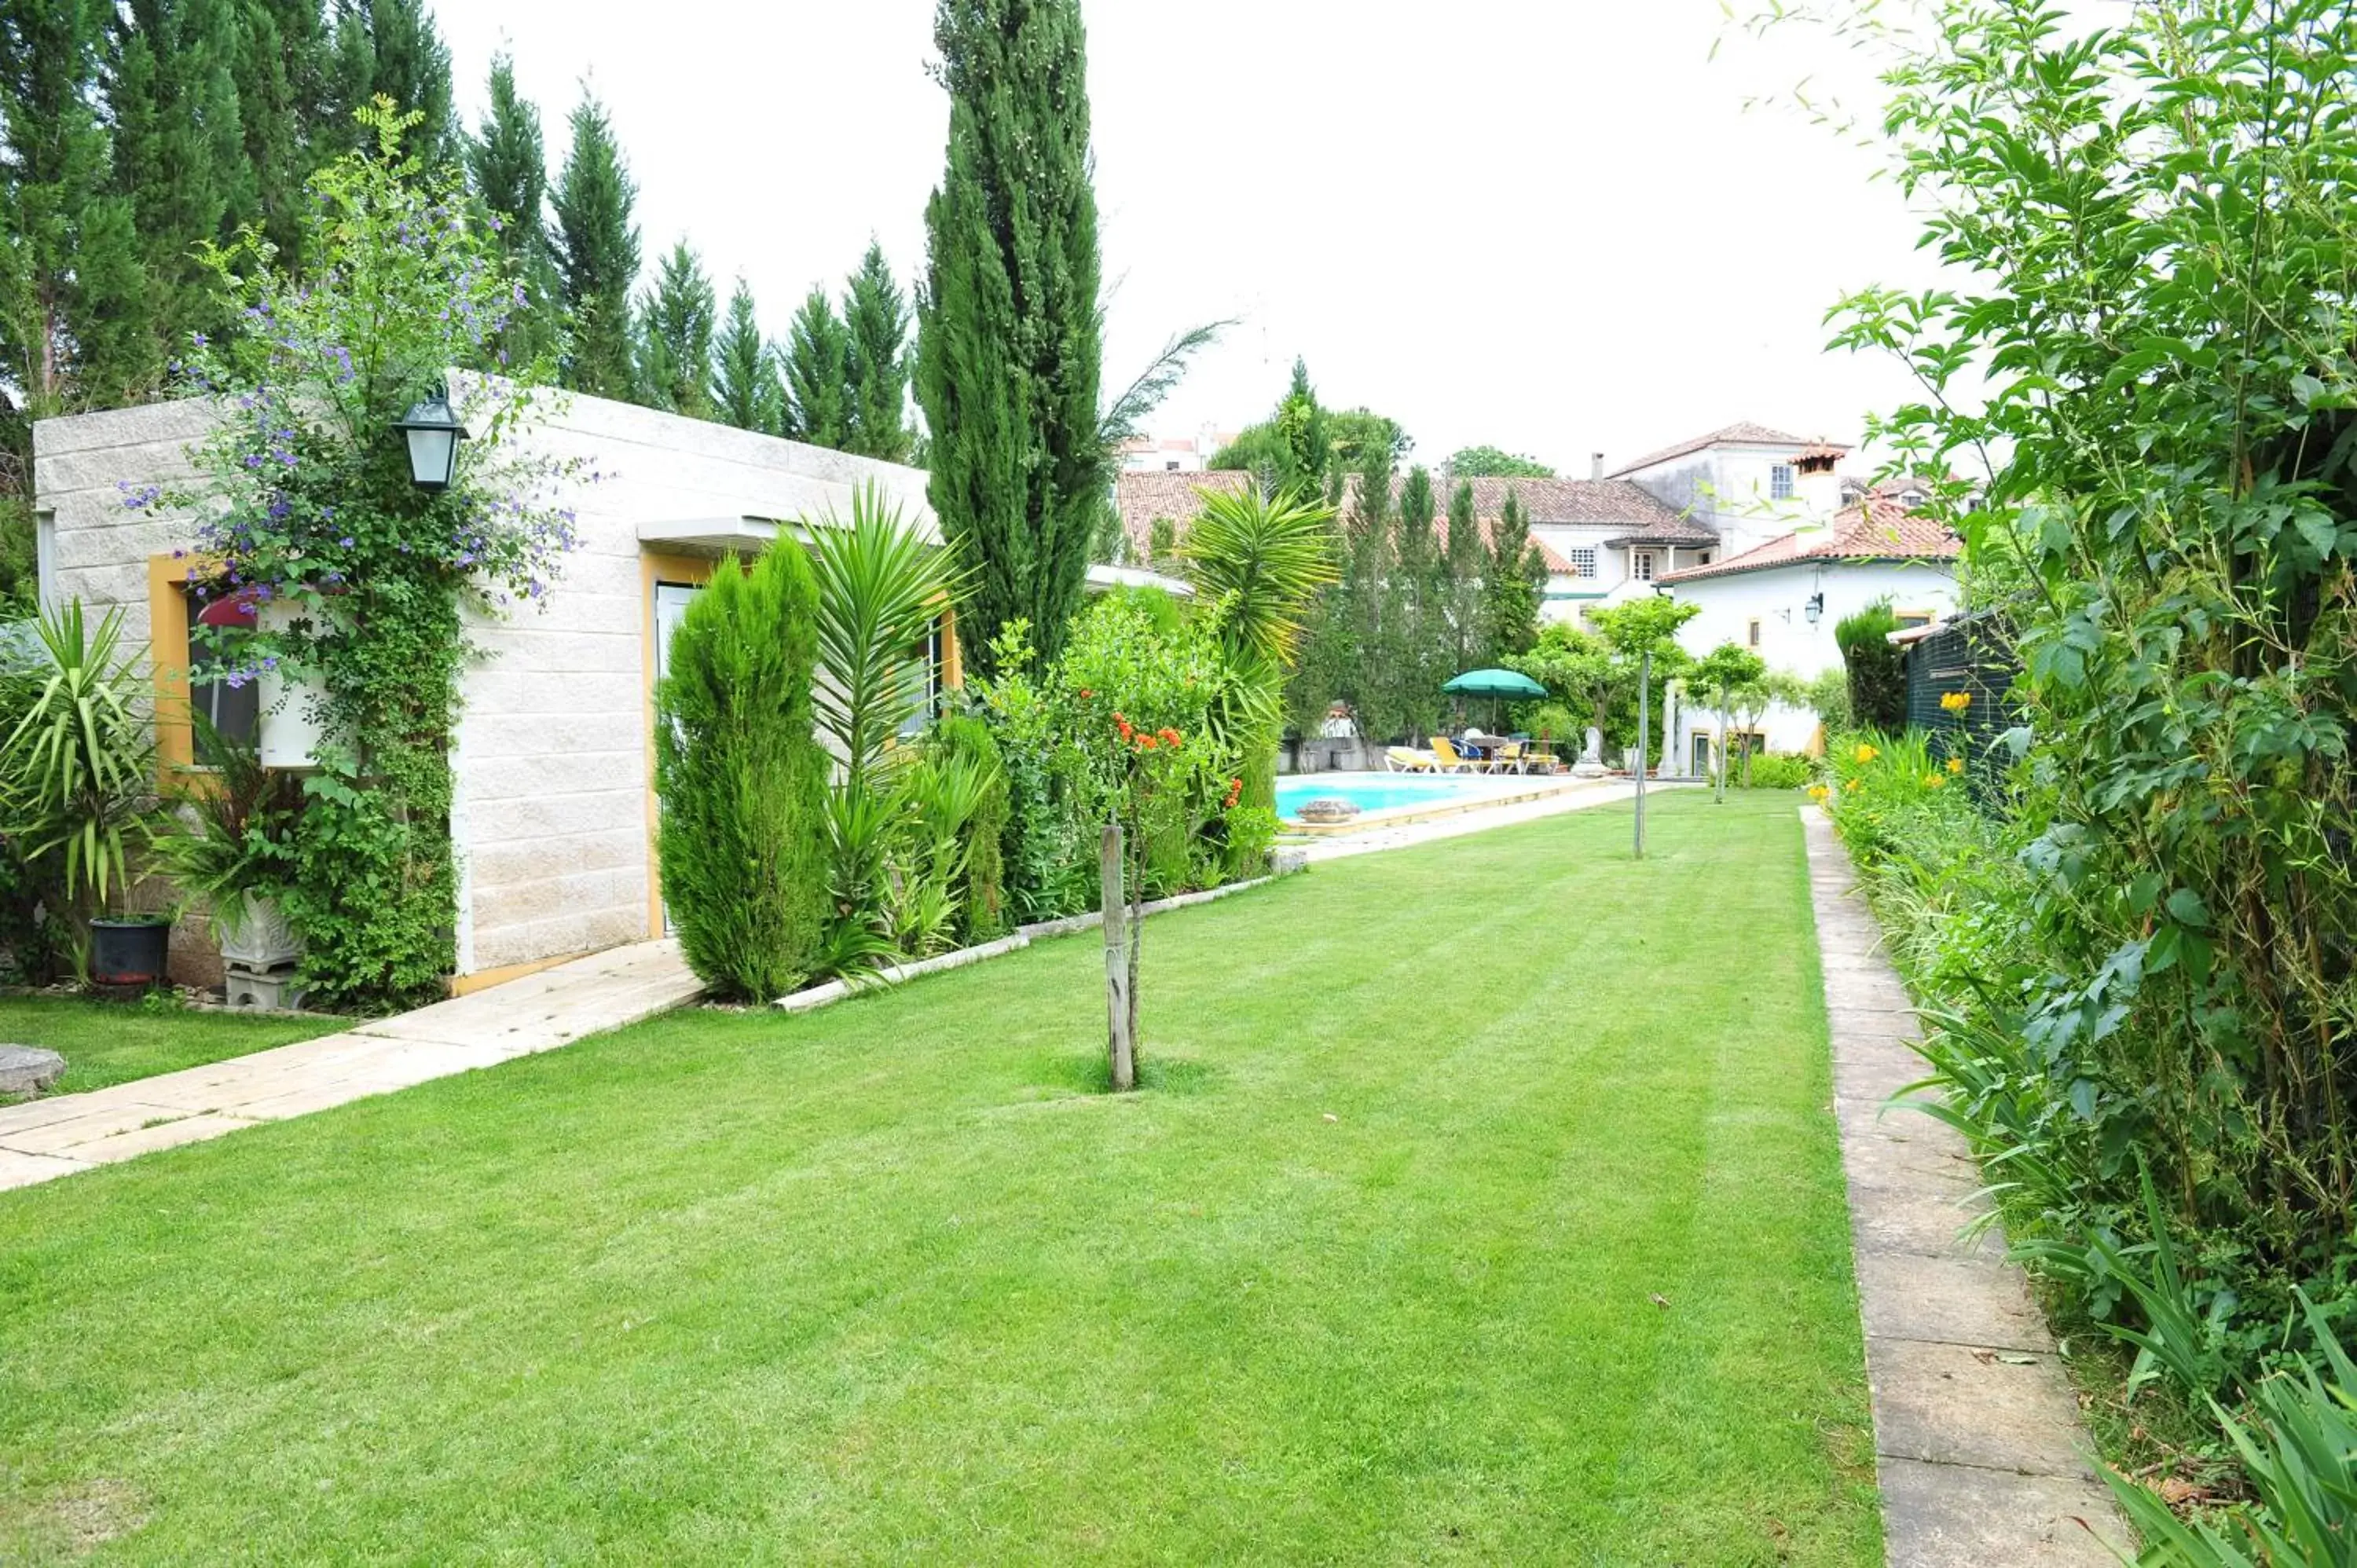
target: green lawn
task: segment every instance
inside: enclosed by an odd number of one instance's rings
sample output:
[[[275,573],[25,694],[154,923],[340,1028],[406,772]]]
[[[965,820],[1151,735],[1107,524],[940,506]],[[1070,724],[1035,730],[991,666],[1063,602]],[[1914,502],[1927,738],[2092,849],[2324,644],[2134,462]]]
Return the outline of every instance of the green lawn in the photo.
[[[1072,938],[802,1018],[690,1012],[550,1054],[0,1197],[0,1562],[542,1562],[1879,1563],[1867,1405],[1800,832],[1791,797],[1658,800],[1653,859],[1631,865],[1626,811],[1591,812],[1352,862],[1149,925],[1145,1026],[1157,1088],[1119,1101],[1092,1090],[1101,1075],[1101,948]]]
[[[135,1003],[113,1003],[50,997],[0,998],[0,1040],[56,1050],[66,1058],[66,1073],[52,1093],[80,1092],[271,1048],[333,1032],[349,1022],[312,1017],[274,1017],[181,1009],[155,1010]]]

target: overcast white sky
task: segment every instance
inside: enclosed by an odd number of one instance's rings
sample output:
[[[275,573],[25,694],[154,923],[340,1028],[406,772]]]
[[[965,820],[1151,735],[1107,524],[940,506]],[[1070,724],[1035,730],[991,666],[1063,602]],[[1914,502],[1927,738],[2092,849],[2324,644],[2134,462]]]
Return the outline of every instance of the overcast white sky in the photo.
[[[1713,0],[1084,0],[1109,306],[1106,380],[1122,385],[1176,328],[1226,315],[1243,318],[1164,408],[1157,434],[1239,425],[1268,411],[1299,353],[1329,405],[1367,405],[1403,420],[1426,461],[1478,441],[1533,453],[1571,474],[1742,418],[1853,441],[1866,410],[1899,402],[1909,388],[1892,366],[1823,351],[1822,314],[1846,286],[1928,278],[1912,222],[1873,157],[1791,113],[1744,105],[1808,77],[1860,86],[1860,68],[1836,47],[1804,34],[1767,48],[1737,38],[1709,58],[1723,21]],[[946,100],[928,77],[932,0],[441,0],[438,10],[470,125],[492,51],[512,50],[522,88],[542,105],[554,165],[583,80],[606,101],[638,184],[647,264],[683,232],[701,252],[723,296],[741,271],[774,335],[814,279],[839,283],[873,231],[906,281],[922,267],[922,206],[942,166]]]

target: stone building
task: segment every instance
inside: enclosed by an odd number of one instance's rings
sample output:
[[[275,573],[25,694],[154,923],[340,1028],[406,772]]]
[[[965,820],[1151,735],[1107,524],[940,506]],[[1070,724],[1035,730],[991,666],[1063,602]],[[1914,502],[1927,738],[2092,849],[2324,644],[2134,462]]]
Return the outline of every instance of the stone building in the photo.
[[[465,671],[454,755],[453,835],[459,878],[455,989],[467,990],[588,951],[662,934],[665,920],[653,853],[651,697],[670,629],[724,552],[754,550],[799,520],[848,512],[856,488],[875,483],[928,538],[939,538],[921,471],[605,400],[573,395],[517,439],[562,458],[579,457],[602,477],[574,496],[580,542],[543,603],[469,628],[485,656]],[[185,449],[207,432],[210,405],[189,400],[43,421],[35,425],[37,540],[42,598],[124,610],[127,642],[149,649],[165,773],[188,774],[192,763],[188,724],[173,721],[179,701],[221,702],[221,693],[187,687],[192,596],[189,518],[125,508],[121,486],[181,485],[194,477]],[[183,921],[175,937],[175,972],[192,980],[219,972],[200,921]],[[937,680],[957,680],[957,647],[945,618],[928,656]]]

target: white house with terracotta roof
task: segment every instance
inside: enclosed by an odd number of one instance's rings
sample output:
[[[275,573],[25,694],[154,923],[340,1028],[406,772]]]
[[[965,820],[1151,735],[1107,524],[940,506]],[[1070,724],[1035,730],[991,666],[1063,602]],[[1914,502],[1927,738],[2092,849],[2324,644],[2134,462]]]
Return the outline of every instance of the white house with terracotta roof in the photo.
[[[1849,448],[1817,438],[1799,436],[1750,422],[1741,422],[1647,454],[1607,472],[1599,454],[1595,466],[1598,477],[1633,482],[1718,542],[1720,557],[1742,552],[1796,528],[1828,521],[1844,502],[1837,468]]]
[[[1717,536],[1692,523],[1640,485],[1626,479],[1472,478],[1476,516],[1486,542],[1501,518],[1508,492],[1517,493],[1549,574],[1542,614],[1547,620],[1574,621],[1587,608],[1651,591],[1653,580],[1681,567],[1715,561],[1721,547]],[[1244,471],[1123,471],[1116,482],[1116,503],[1133,562],[1147,561],[1154,522],[1167,518],[1180,541],[1201,507],[1201,492],[1235,490],[1253,481]],[[1453,485],[1436,476],[1436,498],[1444,510],[1435,528],[1446,546],[1446,509]],[[1357,493],[1355,478],[1346,489],[1342,506],[1349,510]]]
[[[1947,617],[1959,603],[1956,570],[1962,544],[1943,525],[1914,510],[1896,488],[1867,494],[1822,523],[1811,522],[1713,562],[1681,569],[1660,579],[1663,587],[1701,611],[1680,631],[1681,645],[1697,657],[1729,640],[1758,653],[1770,669],[1810,678],[1843,665],[1834,633],[1837,622],[1879,600],[1888,599],[1902,625],[1924,625]],[[1684,710],[1672,759],[1699,773],[1708,768],[1719,728],[1716,712]],[[1761,722],[1762,739],[1770,751],[1801,751],[1808,746],[1818,725],[1813,713],[1777,706]]]

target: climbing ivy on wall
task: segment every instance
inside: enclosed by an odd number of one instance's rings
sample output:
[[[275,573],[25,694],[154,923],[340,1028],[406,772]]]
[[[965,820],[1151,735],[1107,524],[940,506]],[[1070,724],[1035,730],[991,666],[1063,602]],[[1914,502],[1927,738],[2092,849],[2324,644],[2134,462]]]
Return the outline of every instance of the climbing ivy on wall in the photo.
[[[450,836],[450,747],[471,613],[493,617],[542,600],[574,542],[575,519],[565,499],[585,466],[521,452],[511,436],[546,393],[542,366],[504,364],[501,331],[526,298],[456,189],[401,154],[402,135],[417,122],[382,100],[360,114],[376,146],[330,164],[313,179],[304,249],[315,270],[300,283],[275,268],[269,246],[253,239],[208,257],[246,322],[231,344],[193,340],[178,370],[187,391],[218,400],[225,418],[191,456],[204,481],[188,492],[132,491],[126,506],[187,509],[200,517],[194,551],[206,593],[236,596],[257,611],[258,631],[195,650],[207,673],[234,683],[270,675],[317,685],[307,704],[323,732],[309,775],[288,911],[307,947],[301,977],[315,999],[352,1009],[395,1005],[429,996],[455,966],[456,875]],[[468,370],[450,390],[469,429],[451,486],[435,493],[415,487],[394,422],[455,369]]]

